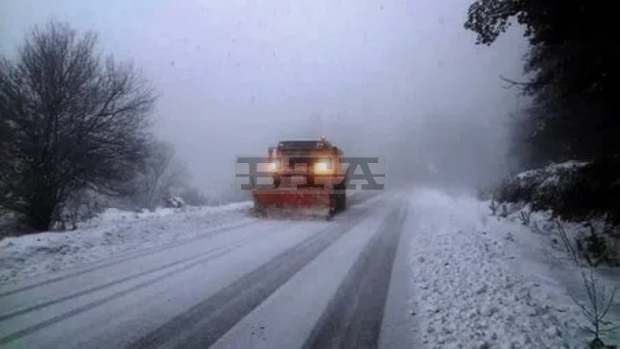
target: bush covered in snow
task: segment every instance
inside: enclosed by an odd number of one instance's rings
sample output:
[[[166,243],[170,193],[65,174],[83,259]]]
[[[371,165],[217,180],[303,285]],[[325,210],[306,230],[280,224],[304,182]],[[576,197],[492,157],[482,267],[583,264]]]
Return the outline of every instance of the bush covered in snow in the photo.
[[[589,219],[595,216],[604,216],[615,224],[620,224],[620,206],[617,201],[620,196],[620,160],[607,160],[596,162],[584,162],[570,161],[520,173],[504,182],[495,192],[495,198],[501,202],[520,202],[529,203],[534,210],[551,210],[554,214],[567,220],[578,221]]]
[[[180,208],[185,206],[186,205],[184,201],[181,197],[177,196],[171,196],[167,198],[165,204],[167,208]]]

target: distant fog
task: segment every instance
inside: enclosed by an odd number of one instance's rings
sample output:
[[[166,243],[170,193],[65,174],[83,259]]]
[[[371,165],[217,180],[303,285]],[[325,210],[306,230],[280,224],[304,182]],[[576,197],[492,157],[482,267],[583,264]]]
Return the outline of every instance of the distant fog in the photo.
[[[45,2],[30,0],[5,0],[0,5],[0,53],[11,56],[29,27],[53,19],[69,22],[77,30],[92,30],[98,33],[102,51],[121,60],[133,60],[160,93],[156,114],[155,133],[175,144],[179,155],[189,166],[195,183],[209,195],[219,195],[234,188],[234,163],[236,155],[263,155],[268,147],[283,139],[314,138],[325,136],[351,156],[379,156],[384,160],[389,185],[413,182],[428,182],[473,187],[495,180],[506,172],[507,119],[524,105],[516,90],[504,89],[499,74],[519,80],[526,44],[516,26],[492,47],[474,46],[474,34],[463,29],[467,8],[472,0],[437,1],[427,0],[396,1],[322,0],[292,1],[183,1],[119,0],[95,2],[68,0]]]

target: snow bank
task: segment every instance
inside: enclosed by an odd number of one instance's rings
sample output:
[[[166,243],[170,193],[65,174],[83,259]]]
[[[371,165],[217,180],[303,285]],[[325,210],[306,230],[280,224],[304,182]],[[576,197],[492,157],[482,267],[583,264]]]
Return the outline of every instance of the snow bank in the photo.
[[[560,173],[570,171],[575,171],[587,165],[589,163],[580,161],[571,160],[565,162],[552,164],[548,166],[541,169],[537,169],[525,171],[516,175],[516,179],[525,180],[542,175],[546,177],[551,177],[556,176]]]
[[[151,247],[176,240],[190,238],[208,229],[249,219],[246,214],[252,205],[249,201],[218,206],[206,207],[162,208],[154,211],[134,212],[108,209],[98,216],[80,225],[79,230],[62,232],[47,232],[0,239],[0,282],[17,280],[43,273],[59,271],[82,263],[95,261],[124,252]]]
[[[520,202],[529,203],[536,210],[551,210],[557,215],[564,219],[578,221],[606,215],[614,223],[620,225],[620,207],[617,203],[617,198],[620,194],[620,160],[605,160],[591,163],[586,162],[572,161],[554,164],[542,168],[526,171],[506,180],[494,193],[495,199],[501,202]]]
[[[412,230],[412,239],[410,260],[412,271],[412,311],[420,348],[583,348],[587,335],[580,328],[583,318],[568,294],[579,294],[570,287],[580,288],[578,272],[572,264],[556,259],[563,258],[559,245],[553,247],[553,236],[543,234],[540,229],[535,232],[520,223],[516,214],[505,219],[490,216],[487,202],[482,202],[472,197],[461,196],[455,197],[431,189],[420,189],[412,196],[411,211],[407,227]]]

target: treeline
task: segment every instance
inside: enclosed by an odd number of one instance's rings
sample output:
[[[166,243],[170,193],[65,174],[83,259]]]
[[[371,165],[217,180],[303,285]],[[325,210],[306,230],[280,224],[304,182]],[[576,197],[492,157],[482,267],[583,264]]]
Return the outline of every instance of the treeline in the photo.
[[[524,94],[532,97],[533,105],[515,118],[512,127],[514,138],[512,154],[518,158],[522,167],[536,167],[550,163],[568,160],[605,161],[617,161],[620,150],[620,119],[618,115],[619,100],[616,95],[614,85],[618,80],[619,43],[615,36],[615,6],[613,2],[545,0],[477,0],[470,6],[465,27],[477,33],[477,44],[491,45],[512,23],[519,22],[525,29],[525,35],[529,40],[530,48],[525,58],[525,71],[529,79],[525,81],[515,81],[507,77],[503,77],[507,84],[520,88]]]
[[[497,200],[526,202],[539,209],[550,210],[566,219],[573,220],[602,217],[611,224],[618,226],[620,222],[620,213],[615,203],[620,189],[620,119],[618,115],[620,99],[616,98],[614,84],[618,81],[619,43],[614,37],[614,4],[610,2],[543,0],[477,0],[470,6],[464,27],[477,33],[477,44],[490,45],[512,24],[519,23],[524,27],[524,35],[530,42],[529,50],[524,59],[525,81],[516,81],[508,77],[501,77],[508,85],[520,89],[523,94],[531,98],[531,106],[513,117],[511,128],[512,136],[509,154],[517,165],[513,170],[537,169],[529,184],[519,176],[507,180],[495,190],[494,196]],[[579,167],[570,166],[576,161],[587,165]],[[566,168],[566,175],[561,175],[555,170]]]
[[[67,220],[75,220],[85,208],[92,208],[93,202],[114,202],[138,208],[154,208],[169,196],[182,194],[196,205],[205,201],[203,196],[187,185],[187,170],[177,160],[172,146],[156,139],[150,131],[151,115],[157,95],[137,69],[130,64],[116,62],[112,56],[102,57],[97,48],[97,39],[94,33],[78,33],[64,23],[50,22],[46,26],[34,28],[26,37],[13,60],[0,56],[0,208],[18,215],[24,224],[35,231],[46,230],[57,224],[65,224]]]

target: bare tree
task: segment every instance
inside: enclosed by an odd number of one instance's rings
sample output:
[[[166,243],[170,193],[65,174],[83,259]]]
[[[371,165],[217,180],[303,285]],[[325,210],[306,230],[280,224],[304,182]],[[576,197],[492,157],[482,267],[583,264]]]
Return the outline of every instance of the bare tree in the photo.
[[[147,139],[148,116],[155,101],[154,93],[130,64],[117,64],[111,56],[103,60],[96,50],[96,35],[89,33],[80,35],[65,24],[50,21],[43,29],[36,27],[27,37],[15,60],[0,58],[0,152],[0,206],[22,214],[34,229],[47,230],[68,196],[77,191],[86,188],[105,194],[119,194],[125,188],[122,184],[130,180],[144,157],[144,145]]]
[[[574,303],[578,305],[587,321],[588,325],[583,328],[595,337],[591,343],[591,347],[601,348],[605,348],[600,336],[611,332],[617,329],[612,322],[606,320],[607,315],[613,304],[618,288],[608,289],[599,283],[592,268],[588,268],[587,272],[582,270],[581,274],[588,301],[584,304],[571,295]]]
[[[527,207],[520,211],[520,215],[519,216],[522,224],[526,226],[530,226],[531,216],[533,212],[530,208],[529,210]]]
[[[559,219],[556,219],[555,222],[557,229],[559,235],[563,243],[567,253],[571,258],[577,266],[581,266],[577,249],[569,236],[563,225]]]
[[[496,198],[492,197],[490,202],[489,207],[493,216],[495,216],[497,212],[499,206],[495,200],[495,199]]]
[[[176,153],[174,148],[171,144],[161,141],[155,140],[149,144],[144,168],[137,180],[136,186],[137,188],[134,196],[134,200],[139,206],[144,208],[153,209],[168,196],[172,195],[175,190],[180,192],[185,189],[188,175],[186,168],[176,157]]]

